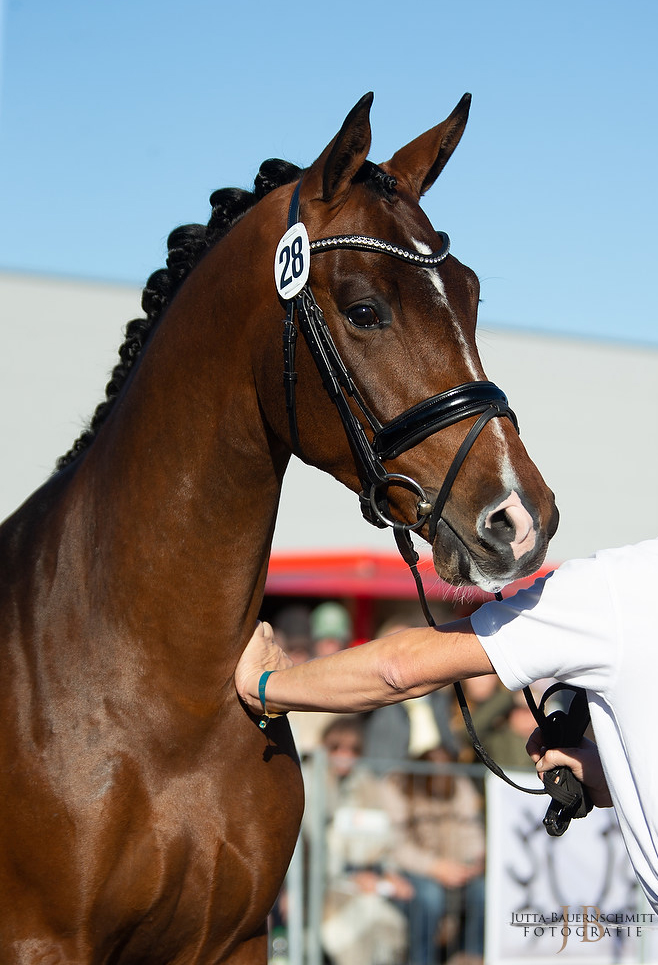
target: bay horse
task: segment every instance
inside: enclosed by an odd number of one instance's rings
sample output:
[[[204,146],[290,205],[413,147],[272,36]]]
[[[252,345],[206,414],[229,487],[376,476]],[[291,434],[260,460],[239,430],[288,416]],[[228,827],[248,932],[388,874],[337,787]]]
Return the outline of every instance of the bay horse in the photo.
[[[351,110],[338,134],[306,171],[276,160],[263,164],[253,193],[227,188],[213,194],[209,225],[186,226],[171,233],[167,267],[151,276],[142,297],[147,318],[130,323],[107,394],[87,430],[47,481],[0,529],[0,705],[2,712],[0,787],[0,959],[4,965],[192,965],[262,963],[266,961],[266,921],[293,851],[304,801],[296,751],[285,718],[263,732],[235,695],[233,672],[260,608],[282,479],[292,451],[353,489],[386,524],[411,525],[432,542],[436,570],[445,580],[493,589],[539,568],[558,521],[553,497],[523,447],[502,393],[485,378],[474,341],[479,286],[474,273],[447,252],[447,236],[435,231],[418,204],[460,141],[468,116],[468,94],[444,121],[379,165],[369,162],[371,94]],[[460,460],[439,513],[432,511],[466,428],[488,414]],[[306,307],[305,338],[293,349],[302,301]],[[286,331],[284,388],[281,331]]]

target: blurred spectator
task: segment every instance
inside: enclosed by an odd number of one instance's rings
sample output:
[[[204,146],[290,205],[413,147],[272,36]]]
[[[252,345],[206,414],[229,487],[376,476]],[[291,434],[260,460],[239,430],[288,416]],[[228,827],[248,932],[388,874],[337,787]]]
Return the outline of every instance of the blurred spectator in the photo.
[[[303,760],[315,751],[322,744],[322,736],[327,727],[342,716],[328,712],[293,712],[288,713],[288,719],[293,735],[299,756]]]
[[[283,608],[272,621],[277,640],[295,664],[302,663],[317,655],[318,644],[324,654],[344,647],[344,642],[349,642],[351,629],[347,611],[340,604],[329,602],[320,605],[313,610],[303,605],[293,605]],[[302,713],[291,712],[288,717],[299,755],[303,759],[319,747],[323,731],[336,716],[330,712]]]
[[[390,856],[394,844],[392,827],[388,812],[382,805],[382,794],[386,791],[383,781],[364,768],[356,766],[363,751],[363,733],[360,719],[341,716],[336,718],[325,731],[322,742],[328,754],[328,783],[324,802],[328,818],[327,835],[327,883],[321,935],[323,949],[335,965],[400,965],[405,961],[407,925],[405,917],[393,900],[405,902],[412,897],[412,889],[407,879],[394,871]],[[315,804],[310,786],[307,798],[307,812],[311,812]]]
[[[313,656],[320,657],[333,653],[346,648],[352,640],[352,626],[350,617],[346,608],[337,602],[328,601],[319,605],[310,614],[310,633],[312,642]]]
[[[437,959],[437,936],[441,922],[447,911],[458,913],[458,921],[465,920],[459,942],[461,953],[470,961],[482,962],[484,937],[484,876],[485,838],[481,798],[472,782],[466,777],[449,773],[419,773],[389,778],[397,790],[397,797],[386,797],[392,819],[404,833],[398,835],[394,858],[398,867],[406,873],[414,891],[414,898],[404,906],[409,917],[409,965],[432,965]],[[421,755],[420,760],[435,763],[455,762],[445,747],[438,747]]]
[[[528,738],[537,725],[521,691],[513,692],[506,689],[494,674],[466,680],[462,683],[477,734],[489,755],[503,768],[518,768],[527,769],[532,767],[525,748]],[[461,735],[462,752],[460,756],[462,760],[476,760],[470,739],[462,722]],[[532,688],[537,700],[552,681],[540,681]],[[454,715],[461,717],[458,708]]]
[[[309,659],[311,655],[311,612],[308,606],[294,604],[284,607],[278,611],[272,621],[277,641],[290,657],[295,664],[302,663]]]
[[[451,692],[440,689],[425,696],[382,707],[369,713],[365,719],[364,752],[366,758],[396,760],[401,760],[418,757],[426,751],[440,745],[445,746],[451,755],[458,752],[458,744],[451,728],[450,718],[451,704]],[[410,624],[398,618],[393,618],[381,626],[375,636],[380,637],[408,628]]]

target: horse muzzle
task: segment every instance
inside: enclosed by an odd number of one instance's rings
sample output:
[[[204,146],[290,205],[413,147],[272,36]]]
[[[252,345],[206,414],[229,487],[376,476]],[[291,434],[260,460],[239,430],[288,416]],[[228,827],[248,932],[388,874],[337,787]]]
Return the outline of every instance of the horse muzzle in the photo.
[[[557,527],[558,513],[553,503],[551,518],[547,526],[542,522],[539,514],[524,498],[523,494],[513,491],[502,499],[482,509],[474,527],[460,522],[449,512],[443,513],[433,545],[433,557],[435,569],[447,582],[458,585],[472,584],[487,592],[496,593],[511,582],[531,575],[536,572],[544,561],[549,541]]]

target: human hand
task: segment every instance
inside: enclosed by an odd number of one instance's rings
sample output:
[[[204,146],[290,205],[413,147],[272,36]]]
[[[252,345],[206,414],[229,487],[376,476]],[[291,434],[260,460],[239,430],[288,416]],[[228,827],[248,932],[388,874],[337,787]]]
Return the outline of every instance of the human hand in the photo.
[[[369,894],[374,894],[377,892],[378,884],[382,880],[379,874],[371,870],[366,869],[354,871],[350,876],[350,880],[359,892]]]
[[[573,748],[545,749],[539,727],[531,735],[525,749],[533,761],[540,777],[543,781],[547,772],[558,766],[567,766],[572,770],[575,776],[585,786],[594,805],[598,807],[612,807],[612,801],[603,770],[596,743],[584,737],[578,746]]]
[[[408,879],[394,872],[388,872],[384,875],[368,870],[363,870],[352,873],[351,879],[361,893],[377,894],[383,897],[404,901],[409,901],[414,895],[414,888]]]
[[[472,866],[456,860],[439,858],[435,861],[431,871],[433,877],[446,888],[458,888],[464,885],[480,872]]]
[[[268,622],[259,622],[238,662],[235,673],[235,684],[238,694],[250,709],[257,714],[263,712],[258,691],[259,680],[263,672],[269,670],[284,670],[293,665],[291,660],[276,643],[272,627]]]
[[[414,888],[409,879],[395,872],[388,872],[385,876],[384,880],[392,891],[392,895],[396,900],[405,901],[409,901],[413,898],[415,893]]]

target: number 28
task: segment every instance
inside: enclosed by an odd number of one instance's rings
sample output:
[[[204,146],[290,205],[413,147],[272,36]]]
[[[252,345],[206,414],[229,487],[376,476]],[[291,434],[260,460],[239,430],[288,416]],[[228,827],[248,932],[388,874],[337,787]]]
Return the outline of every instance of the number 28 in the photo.
[[[274,266],[274,272],[276,285],[279,295],[286,300],[292,299],[302,290],[308,278],[310,265],[310,246],[307,232],[303,223],[299,222],[289,228],[279,242],[275,255]]]
[[[282,290],[288,287],[294,280],[299,279],[304,270],[304,256],[302,239],[299,235],[293,238],[291,245],[285,245],[281,250],[279,256],[279,265],[283,265],[280,277],[279,288]]]

